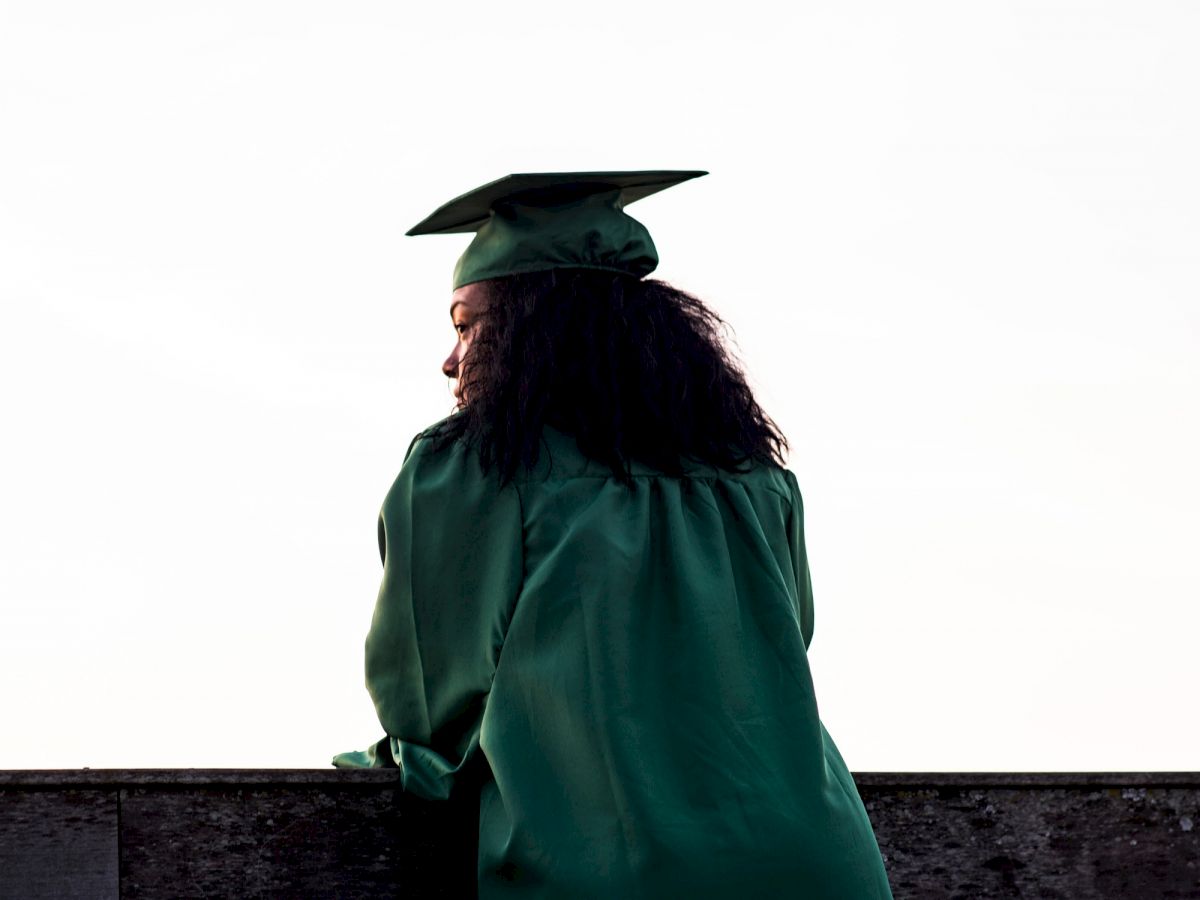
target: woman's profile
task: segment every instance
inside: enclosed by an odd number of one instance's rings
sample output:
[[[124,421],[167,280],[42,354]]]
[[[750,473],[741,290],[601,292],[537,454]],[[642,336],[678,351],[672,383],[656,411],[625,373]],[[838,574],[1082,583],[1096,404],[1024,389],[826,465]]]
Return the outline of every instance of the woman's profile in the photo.
[[[813,613],[800,492],[782,457],[787,441],[759,405],[723,342],[723,322],[700,301],[648,275],[658,262],[649,232],[623,210],[627,204],[703,172],[606,172],[509,176],[449,202],[409,234],[475,232],[455,271],[450,313],[458,338],[443,370],[454,379],[458,410],[416,437],[381,510],[378,535],[385,570],[366,645],[366,681],[386,736],[366,752],[340,754],[335,766],[399,766],[404,789],[434,800],[465,789],[480,795],[479,887],[480,897],[645,898],[803,897],[872,900],[891,897],[879,849],[849,771],[820,721],[807,656]]]

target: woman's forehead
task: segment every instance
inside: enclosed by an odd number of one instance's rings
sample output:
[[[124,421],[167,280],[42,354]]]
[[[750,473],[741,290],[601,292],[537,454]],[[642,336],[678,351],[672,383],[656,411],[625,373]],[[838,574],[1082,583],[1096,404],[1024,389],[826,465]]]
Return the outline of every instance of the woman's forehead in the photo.
[[[484,307],[486,298],[484,286],[480,283],[472,283],[455,289],[452,294],[449,314],[454,315],[456,308],[461,308],[462,312],[468,314],[479,313]]]

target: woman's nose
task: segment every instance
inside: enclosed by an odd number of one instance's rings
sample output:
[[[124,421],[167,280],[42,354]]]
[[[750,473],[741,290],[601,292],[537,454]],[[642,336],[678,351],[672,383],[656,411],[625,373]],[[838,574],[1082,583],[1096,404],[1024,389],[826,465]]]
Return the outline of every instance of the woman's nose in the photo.
[[[442,369],[443,374],[449,378],[456,378],[458,374],[459,354],[457,346],[446,359],[443,364]]]

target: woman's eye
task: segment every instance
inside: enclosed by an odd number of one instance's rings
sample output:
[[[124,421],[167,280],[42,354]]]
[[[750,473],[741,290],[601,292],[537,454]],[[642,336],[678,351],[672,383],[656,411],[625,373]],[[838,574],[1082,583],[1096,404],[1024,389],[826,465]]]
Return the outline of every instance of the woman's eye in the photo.
[[[461,335],[464,334],[467,329],[467,325],[464,323],[459,323],[454,326],[457,333]]]

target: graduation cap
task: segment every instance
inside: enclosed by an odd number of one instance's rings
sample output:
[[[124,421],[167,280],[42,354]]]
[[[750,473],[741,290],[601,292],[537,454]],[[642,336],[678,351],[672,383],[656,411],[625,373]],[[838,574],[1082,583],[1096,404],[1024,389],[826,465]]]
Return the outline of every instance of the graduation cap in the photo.
[[[495,277],[569,267],[609,270],[643,277],[655,269],[659,260],[647,228],[623,211],[626,205],[687,180],[707,174],[703,171],[652,171],[533,173],[508,175],[451,200],[406,233],[411,235],[475,232],[475,236],[456,264],[453,283],[455,288]]]

